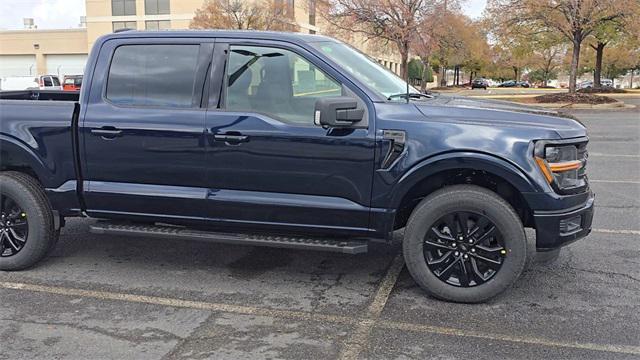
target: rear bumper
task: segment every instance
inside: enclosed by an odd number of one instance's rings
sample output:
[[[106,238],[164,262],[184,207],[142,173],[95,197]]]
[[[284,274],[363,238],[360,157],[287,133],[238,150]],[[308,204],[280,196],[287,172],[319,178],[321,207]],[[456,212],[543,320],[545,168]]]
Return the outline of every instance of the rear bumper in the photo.
[[[579,206],[569,209],[557,211],[534,211],[534,218],[536,230],[536,246],[538,251],[549,251],[567,245],[588,235],[591,231],[594,212],[594,195],[590,192],[586,202]]]

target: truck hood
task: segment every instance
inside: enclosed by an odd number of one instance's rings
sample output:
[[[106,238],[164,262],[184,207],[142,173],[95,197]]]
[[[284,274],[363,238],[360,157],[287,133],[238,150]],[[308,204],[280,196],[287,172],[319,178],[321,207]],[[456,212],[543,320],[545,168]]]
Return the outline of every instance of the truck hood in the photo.
[[[586,136],[586,128],[577,120],[571,116],[557,111],[538,107],[523,105],[505,101],[478,99],[466,97],[437,96],[432,99],[422,102],[414,103],[420,112],[429,118],[447,117],[447,121],[489,126],[520,127],[526,127],[553,131],[561,138],[570,138]]]

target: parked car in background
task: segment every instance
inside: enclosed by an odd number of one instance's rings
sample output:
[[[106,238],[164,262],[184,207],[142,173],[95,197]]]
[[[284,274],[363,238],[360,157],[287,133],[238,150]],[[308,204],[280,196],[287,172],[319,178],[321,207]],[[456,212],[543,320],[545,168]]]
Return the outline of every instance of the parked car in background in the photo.
[[[515,84],[517,84],[517,86],[525,88],[529,88],[530,86],[530,84],[526,81],[519,81]]]
[[[592,81],[586,81],[579,84],[578,83],[578,88],[581,89],[586,89],[593,88],[594,86],[594,82]],[[610,79],[601,79],[600,83],[602,88],[603,87],[613,87],[613,81]]]
[[[32,89],[49,90],[63,90],[57,75],[42,75],[40,76],[13,76],[3,77],[0,82],[0,90],[28,90]]]
[[[578,88],[581,89],[585,89],[594,87],[593,86],[593,81],[586,81],[579,84],[578,83]]]
[[[471,87],[472,89],[481,88],[486,90],[489,85],[488,81],[487,80],[482,78],[477,78],[479,79],[474,79],[471,84]]]
[[[42,90],[62,90],[61,82],[60,81],[58,76],[54,75],[42,75],[38,77],[39,88]]]
[[[517,86],[517,82],[514,80],[510,80],[508,81],[502,82],[502,83],[497,86],[499,87],[515,87]]]
[[[65,77],[64,75],[63,86],[63,90],[68,91],[79,91],[81,88],[83,75],[67,75]]]
[[[38,77],[30,76],[8,76],[0,79],[0,89],[5,91],[10,90],[18,90],[39,89]]]

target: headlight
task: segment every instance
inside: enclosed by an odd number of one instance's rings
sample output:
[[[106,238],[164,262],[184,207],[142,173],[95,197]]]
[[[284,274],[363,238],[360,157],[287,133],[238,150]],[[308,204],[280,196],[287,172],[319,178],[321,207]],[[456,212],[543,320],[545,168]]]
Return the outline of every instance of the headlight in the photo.
[[[579,158],[577,145],[556,145],[543,143],[536,147],[535,161],[548,182],[561,190],[577,188],[584,186],[585,184],[579,173],[581,168],[584,166],[583,160]]]

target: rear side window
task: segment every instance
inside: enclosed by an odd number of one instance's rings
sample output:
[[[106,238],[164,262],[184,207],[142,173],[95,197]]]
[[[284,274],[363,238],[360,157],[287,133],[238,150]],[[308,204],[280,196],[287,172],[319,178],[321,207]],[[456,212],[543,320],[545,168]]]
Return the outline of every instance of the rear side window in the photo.
[[[43,83],[45,87],[48,87],[53,86],[51,79],[51,77],[45,76],[47,77],[43,77]]]
[[[58,77],[53,76],[52,78],[53,86],[60,86],[60,82]]]
[[[199,45],[127,45],[118,47],[114,53],[108,76],[106,96],[111,102],[119,105],[142,106],[185,107],[192,107],[196,69],[198,57]]]

